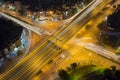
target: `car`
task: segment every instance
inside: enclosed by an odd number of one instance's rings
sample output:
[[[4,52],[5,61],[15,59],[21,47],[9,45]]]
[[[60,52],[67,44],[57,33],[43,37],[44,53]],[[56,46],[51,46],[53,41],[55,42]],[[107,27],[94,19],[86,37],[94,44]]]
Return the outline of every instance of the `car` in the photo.
[[[88,23],[85,28],[87,30],[91,27],[90,23],[89,25]]]
[[[51,58],[48,62],[48,64],[52,63],[53,61]]]

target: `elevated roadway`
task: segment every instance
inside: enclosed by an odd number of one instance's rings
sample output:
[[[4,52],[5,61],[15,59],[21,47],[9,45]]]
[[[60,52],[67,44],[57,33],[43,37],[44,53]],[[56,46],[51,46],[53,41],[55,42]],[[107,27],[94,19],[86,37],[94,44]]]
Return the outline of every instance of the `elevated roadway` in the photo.
[[[47,64],[49,60],[54,59],[54,57],[60,53],[64,44],[68,42],[81,28],[84,24],[88,22],[90,18],[92,18],[95,14],[99,12],[99,10],[103,8],[108,2],[109,4],[109,0],[107,0],[105,3],[104,0],[96,0],[92,5],[81,14],[76,17],[76,19],[73,19],[68,25],[64,27],[56,33],[50,37],[49,37],[48,41],[46,41],[32,52],[31,53],[30,55],[29,55],[20,62],[17,65],[7,72],[3,74],[3,75],[0,79],[3,80],[14,80],[12,79],[19,80],[30,80],[40,69],[41,71],[43,67]],[[78,25],[80,26],[75,26]]]

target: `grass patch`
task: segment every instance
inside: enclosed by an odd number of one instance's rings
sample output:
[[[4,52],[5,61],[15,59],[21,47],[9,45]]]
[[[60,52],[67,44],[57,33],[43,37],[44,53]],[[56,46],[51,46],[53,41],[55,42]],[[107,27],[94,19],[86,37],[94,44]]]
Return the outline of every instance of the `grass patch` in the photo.
[[[94,65],[86,65],[84,66],[80,66],[75,69],[72,69],[68,74],[70,78],[70,80],[86,80],[86,78],[85,78],[87,74],[91,74],[92,72],[96,72],[100,74],[103,73],[104,70],[101,68]]]

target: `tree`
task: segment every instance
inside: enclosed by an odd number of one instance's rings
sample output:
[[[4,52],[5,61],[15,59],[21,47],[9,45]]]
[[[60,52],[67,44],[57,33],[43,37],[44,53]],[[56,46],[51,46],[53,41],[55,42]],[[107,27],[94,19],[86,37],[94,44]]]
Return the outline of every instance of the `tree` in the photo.
[[[98,27],[100,30],[104,28],[104,26],[103,28],[104,22],[102,22],[98,24]]]
[[[106,79],[107,77],[107,79],[111,78],[112,72],[111,74],[111,70],[108,68],[107,67],[104,71],[104,78]]]
[[[69,76],[67,72],[68,71],[62,70],[60,70],[58,75],[60,76],[62,80],[70,80]]]
[[[77,65],[76,63],[72,63],[71,66],[72,69],[74,69],[78,66]]]
[[[120,70],[116,70],[116,76],[117,80],[120,80]]]

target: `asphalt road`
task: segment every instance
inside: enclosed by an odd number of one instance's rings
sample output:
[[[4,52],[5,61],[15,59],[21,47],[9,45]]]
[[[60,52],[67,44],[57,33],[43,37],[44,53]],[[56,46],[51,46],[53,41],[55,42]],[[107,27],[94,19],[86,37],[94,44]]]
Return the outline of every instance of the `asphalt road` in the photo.
[[[70,23],[64,30],[62,30],[54,35],[53,36],[55,37],[49,38],[49,41],[46,41],[36,49],[29,55],[18,64],[10,70],[4,74],[3,75],[0,79],[5,80],[14,80],[12,79],[21,80],[30,80],[31,78],[32,77],[42,68],[47,64],[50,59],[55,57],[61,50],[58,46],[62,46],[73,37],[86,22],[89,21],[89,20],[93,15],[91,16],[86,14],[90,14],[94,8],[95,7],[100,3],[96,1],[94,4],[85,11],[84,12],[83,14],[79,15],[79,17],[75,20]],[[57,39],[62,40],[62,45],[61,42],[57,42],[56,44],[56,39],[59,38]],[[101,8],[103,7],[100,7],[105,5],[100,5],[100,6],[99,10]],[[79,24],[79,27],[74,25],[76,25],[76,22],[78,26]],[[100,4],[105,4],[106,3],[102,3]],[[88,18],[89,16],[90,18]]]

